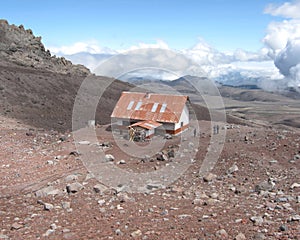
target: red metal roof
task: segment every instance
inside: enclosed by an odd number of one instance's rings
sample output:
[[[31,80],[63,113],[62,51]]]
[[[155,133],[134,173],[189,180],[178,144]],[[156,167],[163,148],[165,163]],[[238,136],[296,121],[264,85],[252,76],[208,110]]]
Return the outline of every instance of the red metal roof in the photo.
[[[111,117],[115,118],[119,118],[139,120],[150,120],[158,122],[166,122],[175,123],[179,121],[181,115],[188,97],[189,96],[149,93],[127,92],[123,92],[113,111]]]
[[[156,128],[162,125],[161,123],[160,125],[160,123],[149,120],[147,121],[148,120],[144,121],[143,121],[135,123],[129,126],[130,127],[138,126],[146,129],[150,129],[148,130]]]

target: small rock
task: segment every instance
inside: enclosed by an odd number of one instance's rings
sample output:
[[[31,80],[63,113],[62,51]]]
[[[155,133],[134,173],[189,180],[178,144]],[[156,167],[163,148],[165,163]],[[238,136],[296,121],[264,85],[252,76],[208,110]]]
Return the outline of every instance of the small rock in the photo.
[[[147,189],[150,190],[154,190],[162,188],[165,188],[165,186],[160,183],[148,183],[147,185]]]
[[[120,229],[116,229],[115,231],[116,235],[121,236],[123,235],[123,233]]]
[[[280,231],[287,231],[288,229],[289,228],[285,225],[281,225],[279,228]]]
[[[72,151],[68,154],[76,157],[80,156],[78,155],[80,154],[76,151]]]
[[[126,164],[126,161],[125,160],[121,160],[117,163],[120,164]]]
[[[108,148],[112,147],[112,144],[109,142],[104,142],[100,144],[100,146]]]
[[[100,209],[99,207],[99,211],[102,213],[106,213],[106,209],[103,207],[101,207]]]
[[[52,204],[48,203],[44,203],[44,210],[45,210],[49,211],[53,209],[54,207]]]
[[[266,239],[265,235],[262,233],[256,233],[253,237],[254,240],[262,240]]]
[[[274,159],[273,159],[268,162],[271,164],[276,164],[278,161]]]
[[[204,177],[203,175],[203,180],[206,182],[210,182],[216,179],[217,177],[217,175],[210,173],[206,174]]]
[[[160,161],[168,161],[168,156],[166,154],[162,153],[158,153],[157,156],[157,160]]]
[[[54,161],[50,160],[48,160],[47,163],[49,165],[54,165]]]
[[[148,155],[144,155],[144,157],[140,160],[143,162],[150,162],[151,161],[151,157]]]
[[[175,150],[173,149],[169,149],[171,150],[168,150],[167,154],[169,158],[174,158],[175,156]]]
[[[35,196],[38,197],[44,197],[48,195],[55,190],[53,186],[49,186],[44,188],[43,188],[35,192]],[[54,193],[53,195],[55,195]]]
[[[172,139],[172,135],[170,134],[165,134],[164,138],[167,139]]]
[[[133,197],[129,197],[127,193],[123,192],[121,192],[117,194],[117,197],[121,203],[128,202],[134,202],[135,200]]]
[[[67,210],[71,208],[71,203],[69,202],[62,202],[61,205],[63,209]]]
[[[66,176],[65,179],[66,182],[77,181],[78,180],[78,176],[76,174],[73,174]]]
[[[119,203],[116,208],[118,209],[116,210],[123,210],[124,209]]]
[[[290,187],[290,189],[299,188],[300,186],[300,184],[298,183],[293,183]]]
[[[59,140],[62,141],[66,141],[68,137],[63,135],[61,136],[60,136]]]
[[[171,192],[174,193],[183,193],[183,189],[184,190],[182,187],[176,186],[172,186],[171,188]]]
[[[77,182],[73,182],[75,183],[68,184],[66,187],[68,193],[75,193],[83,189],[84,187],[83,185]]]
[[[141,236],[142,234],[141,230],[137,230],[133,232],[130,234],[131,237],[136,238]]]
[[[106,201],[104,199],[100,199],[102,200],[98,200],[98,203],[101,207]]]
[[[263,218],[260,216],[253,216],[249,218],[251,219],[250,220],[254,223],[254,225],[258,226],[262,225],[263,221]]]
[[[259,192],[263,191],[271,191],[274,187],[275,185],[276,184],[271,181],[269,179],[268,181],[264,181],[255,186],[255,192],[261,193]]]
[[[237,165],[235,164],[229,168],[227,172],[227,174],[233,174],[233,173],[238,171],[239,169]]]
[[[294,154],[294,160],[300,160],[300,154],[296,154],[295,156]]]
[[[79,141],[78,144],[83,145],[89,145],[91,143],[88,141]]]
[[[18,223],[13,223],[11,226],[11,230],[17,230],[23,227],[23,225]]]
[[[48,229],[43,235],[43,236],[47,237],[51,234],[55,232],[56,231],[52,229]]]
[[[287,138],[283,135],[278,134],[277,137],[278,140],[282,140]]]
[[[233,239],[238,240],[246,240],[246,238],[244,234],[242,233],[240,233]]]
[[[106,154],[105,156],[105,160],[108,162],[113,161],[115,160],[114,156],[111,154]]]
[[[291,216],[289,220],[292,221],[300,221],[300,215],[295,215]]]
[[[276,198],[275,201],[276,202],[287,202],[288,200],[288,198],[286,197],[278,197],[280,198]]]
[[[105,185],[98,183],[100,184],[96,184],[93,188],[96,193],[98,193],[103,194],[106,189],[107,191],[107,187]]]
[[[58,189],[54,189],[53,191],[48,192],[48,195],[58,195],[64,193],[62,191]]]
[[[50,225],[50,229],[55,230],[57,229],[57,225],[54,223]]]
[[[192,204],[196,205],[200,205],[203,204],[203,200],[198,198],[196,198],[194,199]]]
[[[209,206],[213,205],[218,201],[215,199],[212,198],[205,200],[203,203],[204,206]]]
[[[210,197],[213,199],[217,199],[219,195],[219,194],[215,192],[211,194],[210,193]]]
[[[182,214],[177,216],[179,217],[177,218],[182,219],[191,218],[192,216],[188,214]]]
[[[216,233],[216,237],[220,239],[227,239],[228,237],[228,232],[227,234],[226,230],[222,229],[220,231],[219,229]]]

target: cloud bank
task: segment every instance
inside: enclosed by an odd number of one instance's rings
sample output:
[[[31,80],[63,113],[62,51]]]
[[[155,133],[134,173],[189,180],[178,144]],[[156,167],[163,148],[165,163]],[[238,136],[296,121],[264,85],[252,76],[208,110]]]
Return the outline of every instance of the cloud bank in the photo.
[[[182,54],[200,65],[208,77],[224,83],[240,84],[244,82],[251,83],[264,83],[260,85],[267,90],[274,90],[283,89],[287,87],[292,87],[299,91],[300,81],[300,0],[290,2],[286,2],[280,5],[269,4],[265,9],[263,13],[283,18],[283,20],[275,22],[271,22],[266,29],[266,34],[262,40],[264,46],[260,51],[254,52],[238,49],[232,52],[223,52],[218,50],[209,44],[201,38],[196,45],[188,49],[174,50],[176,52]],[[158,40],[153,43],[139,43],[126,49],[112,49],[100,46],[97,41],[79,42],[73,44],[69,46],[55,47],[50,47],[51,52],[60,56],[64,56],[75,63],[83,64],[93,70],[107,59],[118,54],[126,54],[126,52],[149,48],[158,49],[170,50],[168,44],[162,40]]]
[[[99,43],[97,41],[93,40],[89,41],[83,42],[77,42],[72,44],[68,46],[59,46],[61,47],[50,46],[49,48],[52,53],[59,55],[71,55],[79,53],[81,53],[100,54],[114,54],[118,53],[114,50],[106,47],[100,47]]]
[[[263,76],[267,78],[272,78],[274,74],[278,77],[278,71],[274,65],[271,58],[268,56],[268,52],[265,48],[258,52],[250,52],[242,49],[238,49],[233,52],[222,52],[213,47],[202,39],[199,39],[198,43],[194,46],[188,49],[175,50],[173,51],[185,56],[201,66],[206,76],[219,81],[225,81],[229,76],[238,78],[231,81],[232,83],[242,82],[243,78],[248,81],[254,77]],[[113,50],[100,47],[94,44],[88,47],[89,43],[76,43],[68,47],[54,48],[50,48],[52,52],[60,56],[64,56],[69,59],[74,63],[79,64],[83,64],[88,67],[93,71],[108,58],[116,56],[118,54],[125,54],[129,52],[152,48],[155,49],[171,50],[167,43],[161,40],[158,40],[153,43],[140,43],[126,49]],[[161,74],[160,72],[156,72],[155,77],[160,76],[166,80],[173,80],[175,76],[169,76],[169,74]],[[151,61],[149,58],[149,66]]]

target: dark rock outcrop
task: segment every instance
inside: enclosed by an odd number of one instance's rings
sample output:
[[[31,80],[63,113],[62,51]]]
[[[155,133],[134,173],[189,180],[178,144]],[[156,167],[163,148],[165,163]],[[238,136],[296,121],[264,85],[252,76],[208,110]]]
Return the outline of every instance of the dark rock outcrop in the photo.
[[[83,76],[87,75],[91,72],[87,68],[82,65],[74,65],[69,61],[62,57],[51,56],[50,51],[45,49],[44,45],[41,41],[41,37],[35,37],[31,29],[24,29],[23,25],[18,26],[14,25],[10,25],[6,20],[0,20],[0,53],[1,65],[5,62],[13,63],[20,66],[29,67],[46,70],[53,72],[65,74],[73,74]]]

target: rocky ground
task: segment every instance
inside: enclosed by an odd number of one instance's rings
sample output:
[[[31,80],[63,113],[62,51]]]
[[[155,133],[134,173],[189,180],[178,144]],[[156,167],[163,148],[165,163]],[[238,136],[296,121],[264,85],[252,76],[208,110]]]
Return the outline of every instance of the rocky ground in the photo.
[[[222,153],[213,170],[203,176],[198,173],[206,153],[210,150],[208,146],[211,139],[209,122],[200,121],[201,131],[197,154],[187,171],[171,185],[154,187],[152,191],[141,193],[130,193],[124,188],[112,188],[102,184],[94,178],[92,173],[85,168],[81,160],[84,156],[77,151],[71,134],[65,134],[30,127],[8,118],[1,118],[0,131],[0,171],[1,183],[0,216],[1,222],[0,239],[300,239],[300,180],[299,176],[300,158],[300,132],[296,130],[282,130],[270,128],[233,125],[227,125],[225,144]],[[145,161],[143,157],[130,157],[118,147],[111,132],[107,130],[107,126],[97,126],[98,145],[85,139],[79,143],[98,150],[113,158],[106,159],[118,167],[135,172],[146,171],[156,171],[172,162],[172,156],[158,159],[156,155]],[[167,141],[163,149],[179,144],[179,136]]]

